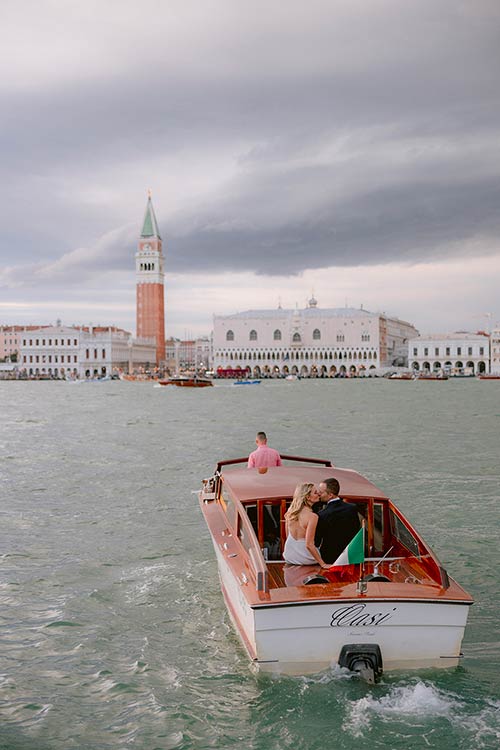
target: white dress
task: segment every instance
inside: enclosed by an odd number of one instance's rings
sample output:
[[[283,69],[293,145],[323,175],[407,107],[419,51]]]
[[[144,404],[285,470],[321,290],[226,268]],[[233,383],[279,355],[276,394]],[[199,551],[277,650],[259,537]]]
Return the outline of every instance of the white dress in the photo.
[[[318,564],[317,560],[312,555],[307,549],[306,545],[305,538],[300,539],[296,539],[289,533],[286,540],[283,555],[285,562],[296,565],[305,565]]]

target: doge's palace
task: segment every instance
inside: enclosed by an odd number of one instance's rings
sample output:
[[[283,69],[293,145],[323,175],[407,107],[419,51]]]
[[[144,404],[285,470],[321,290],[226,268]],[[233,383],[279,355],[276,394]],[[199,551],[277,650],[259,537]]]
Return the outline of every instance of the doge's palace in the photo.
[[[214,316],[213,351],[215,372],[235,368],[248,369],[254,377],[280,377],[293,374],[303,377],[333,377],[337,375],[365,374],[382,367],[407,365],[408,340],[418,334],[413,325],[398,319],[356,308],[320,308],[313,297],[305,308],[264,310],[252,310],[224,316]]]

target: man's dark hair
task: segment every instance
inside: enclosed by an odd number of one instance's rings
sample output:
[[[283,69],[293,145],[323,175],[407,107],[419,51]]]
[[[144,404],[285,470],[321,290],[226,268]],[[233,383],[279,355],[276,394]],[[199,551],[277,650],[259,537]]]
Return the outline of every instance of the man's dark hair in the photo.
[[[324,480],[323,479],[327,492],[335,496],[339,494],[340,487],[339,483],[337,479],[332,477]]]
[[[267,440],[266,432],[260,431],[258,432],[256,437],[261,440]]]

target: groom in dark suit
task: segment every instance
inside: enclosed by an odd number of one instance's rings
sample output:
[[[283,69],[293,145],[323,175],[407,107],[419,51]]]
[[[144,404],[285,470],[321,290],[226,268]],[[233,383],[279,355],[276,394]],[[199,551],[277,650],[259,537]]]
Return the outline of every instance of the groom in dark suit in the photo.
[[[320,549],[322,559],[326,562],[331,563],[335,561],[359,530],[361,526],[357,510],[355,505],[344,501],[338,497],[340,486],[336,478],[329,478],[319,484],[318,488],[321,501],[327,505],[318,513],[318,521],[315,538],[315,543]]]

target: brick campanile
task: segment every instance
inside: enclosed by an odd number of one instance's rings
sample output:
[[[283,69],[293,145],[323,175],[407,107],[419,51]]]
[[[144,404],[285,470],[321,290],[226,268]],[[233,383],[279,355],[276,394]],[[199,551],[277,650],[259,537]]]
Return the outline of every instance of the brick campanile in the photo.
[[[162,250],[162,242],[149,193],[142,230],[136,255],[136,334],[138,338],[154,338],[156,342],[156,364],[160,365],[165,359],[164,273],[164,260]]]

